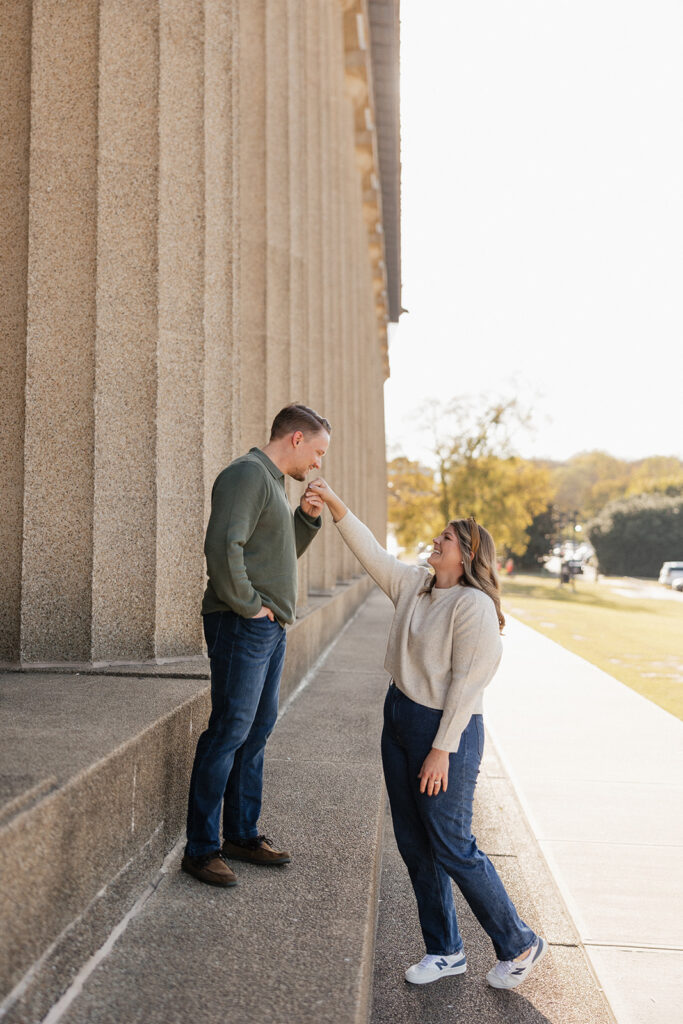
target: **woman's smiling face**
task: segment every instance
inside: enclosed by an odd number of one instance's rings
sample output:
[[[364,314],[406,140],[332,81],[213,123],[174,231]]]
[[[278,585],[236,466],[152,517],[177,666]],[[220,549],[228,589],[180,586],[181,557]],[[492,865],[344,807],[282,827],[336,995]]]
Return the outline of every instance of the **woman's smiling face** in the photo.
[[[440,576],[459,578],[463,571],[461,550],[458,538],[453,527],[449,523],[440,535],[433,540],[433,550],[428,560],[429,563]]]

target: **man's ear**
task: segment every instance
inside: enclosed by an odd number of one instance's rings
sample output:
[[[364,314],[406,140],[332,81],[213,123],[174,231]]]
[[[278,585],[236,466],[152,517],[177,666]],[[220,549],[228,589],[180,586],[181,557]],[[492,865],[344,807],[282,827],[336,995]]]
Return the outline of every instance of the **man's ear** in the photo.
[[[295,447],[299,445],[303,440],[304,436],[302,431],[299,430],[294,432],[292,436],[292,443]]]

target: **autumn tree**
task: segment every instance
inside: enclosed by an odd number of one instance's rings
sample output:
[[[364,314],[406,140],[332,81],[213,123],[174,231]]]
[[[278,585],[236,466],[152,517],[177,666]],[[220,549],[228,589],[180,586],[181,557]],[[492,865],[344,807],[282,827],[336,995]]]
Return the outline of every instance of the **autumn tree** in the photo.
[[[559,510],[569,513],[579,509],[580,516],[585,520],[594,516],[608,504],[619,498],[646,493],[657,493],[673,496],[683,494],[683,462],[675,457],[654,456],[649,458],[633,461],[622,460],[601,451],[581,452],[563,463],[554,463],[550,468],[555,502]]]
[[[427,545],[443,526],[437,485],[434,471],[402,456],[390,460],[388,467],[388,514],[389,522],[393,529],[399,546],[405,550],[413,550],[421,543]]]
[[[529,421],[515,399],[487,403],[475,398],[460,397],[445,405],[429,402],[424,417],[435,465],[433,471],[405,459],[395,459],[390,465],[389,516],[400,545],[409,548],[429,539],[449,521],[473,515],[492,532],[500,551],[522,554],[527,546],[526,530],[536,514],[542,511],[551,500],[549,474],[545,467],[521,458],[514,453],[512,439],[515,430]]]

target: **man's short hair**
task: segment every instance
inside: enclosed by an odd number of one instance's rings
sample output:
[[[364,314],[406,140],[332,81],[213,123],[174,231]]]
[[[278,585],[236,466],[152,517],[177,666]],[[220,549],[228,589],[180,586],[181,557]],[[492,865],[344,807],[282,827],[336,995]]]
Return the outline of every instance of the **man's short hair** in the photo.
[[[329,434],[331,433],[330,422],[307,406],[295,403],[285,407],[276,415],[271,428],[270,442],[293,433],[298,430],[307,435],[316,434],[324,430]]]

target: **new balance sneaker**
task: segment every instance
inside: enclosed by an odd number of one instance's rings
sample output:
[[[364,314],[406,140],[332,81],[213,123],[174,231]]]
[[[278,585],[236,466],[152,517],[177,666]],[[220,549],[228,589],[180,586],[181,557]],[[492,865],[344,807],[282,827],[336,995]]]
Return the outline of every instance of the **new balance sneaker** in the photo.
[[[447,976],[462,974],[466,971],[466,958],[463,949],[453,955],[441,956],[427,954],[419,963],[413,965],[406,970],[405,975],[406,980],[412,984],[426,984]]]
[[[547,950],[547,941],[538,936],[527,957],[522,960],[504,961],[498,961],[494,967],[486,974],[487,981],[492,987],[500,989],[511,989],[516,987],[526,980],[529,974],[544,956]]]

